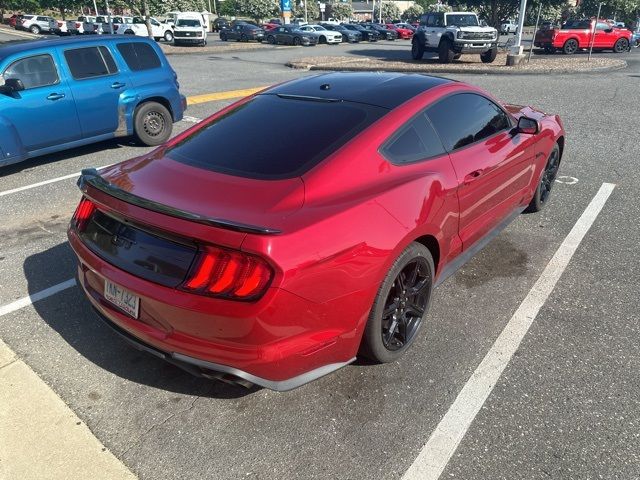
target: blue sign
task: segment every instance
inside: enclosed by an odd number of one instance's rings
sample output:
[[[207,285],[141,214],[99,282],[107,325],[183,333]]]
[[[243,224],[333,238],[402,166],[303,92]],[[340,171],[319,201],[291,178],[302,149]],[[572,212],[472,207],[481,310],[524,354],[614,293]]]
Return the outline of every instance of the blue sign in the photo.
[[[291,0],[281,0],[280,5],[281,3],[281,10],[284,12],[291,12]]]

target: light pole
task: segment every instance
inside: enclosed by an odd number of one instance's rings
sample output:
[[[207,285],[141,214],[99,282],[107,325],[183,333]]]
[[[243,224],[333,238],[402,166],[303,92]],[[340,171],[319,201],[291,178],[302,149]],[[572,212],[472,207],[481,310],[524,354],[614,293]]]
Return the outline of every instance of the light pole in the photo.
[[[527,1],[528,0],[521,0],[517,31],[515,44],[513,48],[513,53],[517,55],[522,55],[522,44],[521,46],[522,38],[522,34],[524,23]]]
[[[599,20],[601,11],[602,3],[599,4],[598,12],[596,17],[591,35],[591,39],[590,43],[588,61],[590,61],[595,37],[598,21]]]

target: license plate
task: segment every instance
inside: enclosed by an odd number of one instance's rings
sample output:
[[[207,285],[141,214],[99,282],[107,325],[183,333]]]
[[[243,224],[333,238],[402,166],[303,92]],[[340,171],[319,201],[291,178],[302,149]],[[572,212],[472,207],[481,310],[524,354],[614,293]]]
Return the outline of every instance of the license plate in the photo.
[[[107,300],[134,318],[138,319],[139,305],[139,297],[125,289],[105,279],[104,296]]]

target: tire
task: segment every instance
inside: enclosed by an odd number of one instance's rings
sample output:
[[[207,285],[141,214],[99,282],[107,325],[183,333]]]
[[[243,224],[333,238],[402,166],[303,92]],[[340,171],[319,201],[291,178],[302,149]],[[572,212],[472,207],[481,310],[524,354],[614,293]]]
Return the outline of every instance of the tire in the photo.
[[[274,36],[270,35],[268,36],[267,37],[267,42],[272,45],[276,43],[275,38]]]
[[[439,59],[440,63],[449,63],[453,60],[455,53],[452,49],[451,41],[448,39],[442,39],[439,45],[438,51],[439,55]]]
[[[324,36],[320,36],[318,43],[325,44],[327,43],[326,37]]]
[[[130,29],[124,32],[126,33],[124,34],[129,35],[134,35],[135,33],[131,30]]]
[[[169,43],[173,41],[174,37],[173,32],[172,32],[169,30],[167,30],[164,34],[163,39],[164,37],[165,42],[167,42]]]
[[[480,56],[482,63],[493,63],[496,58],[497,54],[497,48],[494,47],[487,51],[481,54]]]
[[[614,54],[615,53],[621,53],[629,51],[629,43],[627,39],[625,38],[619,38],[615,43],[613,47]]]
[[[419,39],[414,39],[412,42],[411,55],[414,60],[420,60],[422,59],[425,52],[424,46],[420,41]]]
[[[540,182],[539,182],[533,197],[529,204],[525,210],[525,213],[534,213],[543,209],[548,202],[554,182],[556,178],[560,164],[560,151],[559,146],[556,142],[548,158],[541,176]]]
[[[227,35],[223,32],[224,33],[220,33],[220,39],[221,41],[225,41],[225,43],[228,39],[227,40]]]
[[[434,276],[434,263],[430,252],[423,244],[411,243],[394,262],[377,292],[365,329],[360,349],[360,354],[375,362],[386,363],[394,361],[401,357],[414,341],[427,314],[430,302]],[[417,289],[418,293],[413,295],[409,294],[412,289]],[[415,274],[415,280],[411,280]]]
[[[29,31],[33,34],[37,35],[40,34],[41,30],[39,26],[37,25],[32,25],[29,29]]]
[[[553,47],[544,47],[544,52],[547,54],[551,54],[555,53],[555,48]]]
[[[157,146],[167,141],[171,135],[173,120],[171,115],[167,108],[160,104],[155,102],[149,102],[141,104],[137,107],[134,115],[134,134],[139,143],[148,146]]]
[[[295,46],[299,46],[301,45],[301,41],[299,37],[294,37],[293,40],[293,45]]]
[[[458,60],[461,56],[461,54],[455,54],[453,58],[454,60]]]
[[[564,44],[562,48],[563,53],[566,55],[571,55],[577,52],[578,48],[578,43],[576,39],[568,39]]]
[[[248,40],[245,34],[242,34],[240,38],[240,41],[243,42],[247,42]]]

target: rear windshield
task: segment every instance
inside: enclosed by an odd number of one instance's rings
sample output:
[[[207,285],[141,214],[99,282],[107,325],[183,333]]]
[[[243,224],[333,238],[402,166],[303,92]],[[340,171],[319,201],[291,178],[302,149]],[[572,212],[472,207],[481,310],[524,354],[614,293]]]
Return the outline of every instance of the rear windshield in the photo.
[[[268,94],[258,96],[228,113],[186,139],[167,152],[167,156],[176,161],[199,168],[242,177],[266,179],[277,179],[292,178],[303,174],[385,114],[389,110],[362,104],[338,101],[317,101],[286,98]]]
[[[568,20],[562,25],[561,29],[565,30],[572,29],[590,29],[591,27],[591,21],[589,20]]]

